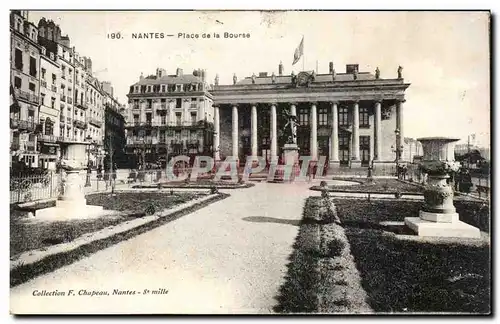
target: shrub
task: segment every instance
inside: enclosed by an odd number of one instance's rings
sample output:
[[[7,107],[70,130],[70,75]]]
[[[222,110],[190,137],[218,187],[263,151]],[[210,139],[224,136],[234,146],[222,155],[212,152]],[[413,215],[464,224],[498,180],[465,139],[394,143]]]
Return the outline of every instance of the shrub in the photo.
[[[400,199],[402,197],[402,193],[398,191],[395,193],[395,198],[398,199]]]
[[[155,203],[151,202],[149,202],[145,209],[145,213],[148,215],[152,215],[156,213],[156,211],[157,207]]]
[[[334,238],[328,243],[328,247],[330,256],[338,256],[342,255],[342,253],[346,246],[346,243],[342,240],[338,238]]]
[[[320,187],[325,188],[327,187],[327,182],[325,181],[321,181],[320,183]]]
[[[323,198],[329,199],[329,194],[328,190],[324,189],[323,188],[321,195],[322,199]]]
[[[212,186],[210,189],[210,193],[213,194],[217,194],[218,192],[218,190],[216,186]]]
[[[238,180],[238,184],[244,184],[245,183],[243,179],[243,177],[239,177]]]

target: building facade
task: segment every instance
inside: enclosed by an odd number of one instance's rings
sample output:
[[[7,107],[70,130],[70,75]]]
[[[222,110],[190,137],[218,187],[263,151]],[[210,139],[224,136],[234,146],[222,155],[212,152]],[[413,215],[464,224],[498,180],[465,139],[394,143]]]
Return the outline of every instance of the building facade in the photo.
[[[215,125],[214,146],[219,148],[214,156],[216,160],[223,159],[228,156],[237,156],[242,164],[246,160],[246,156],[261,156],[270,161],[281,156],[283,147],[287,140],[285,136],[288,119],[287,115],[295,115],[298,125],[296,125],[297,143],[300,155],[308,155],[317,161],[320,156],[325,156],[331,168],[346,166],[356,167],[367,166],[373,160],[374,164],[394,164],[396,157],[402,161],[405,157],[404,151],[403,106],[405,99],[405,91],[410,84],[404,82],[401,66],[397,71],[397,78],[381,78],[379,69],[374,73],[358,72],[358,64],[347,65],[345,73],[337,73],[330,62],[329,74],[317,74],[313,71],[287,75],[283,75],[283,66],[280,62],[278,75],[263,73],[246,78],[240,81],[234,76],[232,85],[219,85],[217,76],[213,87]]]
[[[175,74],[169,76],[164,69],[158,68],[155,75],[141,76],[138,82],[130,86],[128,95],[129,103],[126,115],[127,154],[133,165],[149,163],[166,162],[169,156],[184,154],[188,155],[207,154],[212,155],[213,125],[214,117],[213,104],[213,96],[209,93],[204,70],[196,70],[191,74],[184,74],[182,69],[178,68]]]
[[[55,170],[58,157],[60,154],[60,98],[58,91],[60,87],[60,65],[56,60],[57,52],[52,51],[51,48],[42,47],[42,51],[40,63],[41,68],[40,79],[40,97],[41,103],[39,113],[39,118],[41,126],[41,133],[38,137],[39,153],[40,151],[39,162],[39,166],[48,169]]]
[[[10,12],[10,75],[11,95],[14,99],[14,103],[11,107],[10,114],[10,127],[11,161],[20,161],[30,166],[34,167],[38,167],[37,136],[40,131],[39,117],[40,97],[40,62],[41,46],[37,43],[38,34],[38,30],[36,26],[28,21],[28,13],[24,11],[15,10]]]

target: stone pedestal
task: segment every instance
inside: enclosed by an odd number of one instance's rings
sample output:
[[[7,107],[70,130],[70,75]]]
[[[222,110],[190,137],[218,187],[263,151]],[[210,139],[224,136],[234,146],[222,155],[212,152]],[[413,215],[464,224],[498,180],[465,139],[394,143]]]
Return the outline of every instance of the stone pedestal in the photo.
[[[417,139],[422,142],[424,153],[422,167],[428,174],[428,182],[424,192],[424,206],[419,213],[419,217],[411,217],[405,218],[405,224],[420,236],[457,237],[480,238],[480,233],[479,229],[463,222],[459,220],[459,216],[453,204],[453,189],[446,183],[449,178],[448,174],[455,166],[452,155],[454,148],[447,145],[456,141],[458,139],[436,138]]]
[[[283,148],[284,173],[289,173],[289,177],[287,180],[285,177],[284,181],[294,181],[296,175],[299,168],[299,149],[297,144],[285,144]],[[288,169],[291,168],[291,170]]]
[[[361,160],[352,160],[351,163],[351,168],[360,168],[361,166]]]
[[[65,152],[65,156],[62,162],[62,166],[65,171],[66,177],[64,180],[63,192],[56,202],[56,206],[48,208],[37,210],[35,214],[35,218],[46,219],[52,219],[57,220],[72,219],[89,218],[101,216],[105,213],[102,206],[93,206],[87,205],[84,192],[85,164],[85,159],[86,147],[89,143],[83,142],[66,143]]]

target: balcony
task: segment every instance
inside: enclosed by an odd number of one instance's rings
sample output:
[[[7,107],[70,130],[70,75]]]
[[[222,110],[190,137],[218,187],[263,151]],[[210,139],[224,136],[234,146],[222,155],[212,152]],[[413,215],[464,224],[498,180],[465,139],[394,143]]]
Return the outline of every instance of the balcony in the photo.
[[[133,145],[137,146],[150,145],[158,144],[159,142],[157,138],[153,137],[147,137],[143,138],[137,137],[130,137],[128,138],[127,139],[127,145]]]
[[[14,129],[18,129],[20,131],[34,132],[37,129],[38,125],[34,120],[23,120],[14,118],[10,118],[10,128]]]
[[[60,96],[60,100],[63,102],[66,102],[66,96],[61,94]]]
[[[191,103],[190,106],[190,108],[198,108],[198,107],[197,103]]]
[[[73,124],[76,128],[85,129],[87,129],[88,124],[87,123],[87,122],[79,120],[75,120],[74,119]]]
[[[68,104],[72,104],[73,102],[72,98],[68,96],[67,98],[67,102]]]
[[[49,143],[55,143],[60,140],[58,136],[50,135],[40,135],[39,134],[38,139],[40,142]]]
[[[60,115],[60,119],[59,117],[60,121],[60,123],[65,123],[65,117],[62,115]]]
[[[47,88],[47,82],[45,80],[41,80],[40,83],[42,87]]]
[[[19,89],[15,89],[15,93],[18,99],[21,99],[37,105],[39,105],[39,96],[38,96],[31,92],[24,91]]]
[[[56,92],[57,92],[57,88],[53,83],[51,86],[51,91]]]
[[[88,106],[82,102],[80,103],[78,103],[75,99],[75,103],[77,107],[81,109],[86,110],[88,109]]]
[[[88,123],[93,125],[97,127],[101,127],[102,125],[102,121],[96,118],[91,117],[87,117],[87,121]]]
[[[69,125],[70,123],[71,125],[72,121],[71,117],[66,117],[66,121]]]
[[[168,109],[166,104],[161,104],[159,108],[156,109],[158,110],[167,110]]]

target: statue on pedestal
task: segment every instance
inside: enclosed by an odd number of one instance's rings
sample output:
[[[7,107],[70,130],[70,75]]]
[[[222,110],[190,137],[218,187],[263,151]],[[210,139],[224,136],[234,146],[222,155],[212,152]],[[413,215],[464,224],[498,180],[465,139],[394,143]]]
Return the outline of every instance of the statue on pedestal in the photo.
[[[401,66],[399,66],[397,71],[398,75],[398,79],[402,79],[402,75],[403,67]]]
[[[291,76],[291,83],[294,85],[296,85],[296,77],[294,71],[292,71]]]
[[[284,112],[285,116],[288,120],[286,124],[283,128],[283,135],[285,136],[286,140],[286,144],[297,144],[297,137],[296,130],[297,126],[300,126],[298,122],[297,121],[297,116],[291,114],[289,110],[284,110]]]
[[[215,86],[218,86],[219,84],[219,78],[218,74],[216,74],[214,82]]]
[[[332,78],[334,82],[336,79],[336,72],[334,68],[332,71]]]
[[[276,77],[274,73],[274,71],[271,76],[271,80],[273,84],[274,83],[276,82]]]
[[[377,67],[375,71],[375,78],[378,79],[380,78],[380,71],[378,67]]]
[[[237,78],[236,74],[233,74],[233,85],[237,83]]]
[[[252,77],[252,84],[255,84],[256,77],[254,73],[253,72],[251,79]]]
[[[353,71],[353,76],[354,80],[357,80],[358,78],[358,71],[356,67]]]

